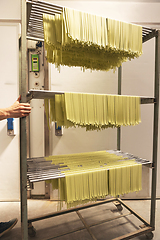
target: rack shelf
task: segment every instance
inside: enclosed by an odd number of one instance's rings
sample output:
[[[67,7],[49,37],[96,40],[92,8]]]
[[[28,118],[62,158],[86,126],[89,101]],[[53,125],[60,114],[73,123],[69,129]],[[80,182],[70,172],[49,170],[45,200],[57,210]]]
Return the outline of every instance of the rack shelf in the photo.
[[[60,91],[55,91],[39,90],[29,90],[29,91],[26,96],[27,98],[27,102],[31,100],[32,99],[37,99],[52,98],[57,94],[64,94],[64,92]],[[140,97],[141,99],[141,104],[146,104],[155,103],[156,101],[156,99],[152,97]]]
[[[31,183],[43,181],[48,180],[61,178],[66,176],[65,175],[60,169],[61,167],[58,165],[52,164],[52,161],[45,160],[45,157],[40,157],[36,158],[28,158],[27,161],[27,167],[28,165],[27,171],[27,175],[29,183]],[[133,159],[138,163],[151,168],[152,167],[152,163],[149,161],[145,159],[143,159],[133,155],[134,154],[125,153],[121,151],[115,150],[107,150],[106,152],[114,154],[118,156],[121,156],[125,158],[125,160],[129,160]],[[68,168],[67,164],[65,167],[63,164],[63,169],[64,167]]]

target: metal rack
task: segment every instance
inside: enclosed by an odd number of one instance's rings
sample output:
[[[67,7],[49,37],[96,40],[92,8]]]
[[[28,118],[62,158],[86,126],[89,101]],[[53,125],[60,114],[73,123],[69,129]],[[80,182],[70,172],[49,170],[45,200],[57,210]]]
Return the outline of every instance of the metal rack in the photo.
[[[141,97],[141,104],[146,104],[150,103],[154,104],[154,116],[153,139],[153,152],[152,161],[147,164],[151,167],[152,171],[151,203],[150,224],[129,207],[119,198],[115,198],[103,201],[98,202],[73,209],[62,211],[57,212],[52,214],[28,220],[27,211],[27,154],[26,125],[26,118],[22,118],[20,121],[20,169],[21,191],[21,217],[22,239],[27,240],[28,238],[28,223],[32,228],[32,222],[41,220],[47,218],[56,216],[70,212],[76,211],[81,220],[85,224],[79,212],[80,209],[88,208],[102,204],[110,202],[118,202],[118,204],[123,205],[127,209],[136,217],[144,223],[143,227],[137,231],[120,237],[116,238],[117,240],[124,239],[130,239],[136,236],[146,233],[150,234],[150,238],[153,238],[152,232],[155,228],[155,215],[156,193],[157,158],[158,132],[158,122],[159,100],[159,79],[160,71],[159,67],[160,61],[160,31],[144,27],[142,28],[143,36],[143,42],[145,42],[152,38],[155,38],[155,52],[156,50],[155,59],[155,78],[154,89],[155,89],[153,98]],[[44,98],[44,96],[48,96],[53,93],[47,91],[39,92],[32,89],[27,95],[26,81],[27,77],[26,68],[27,63],[26,62],[26,38],[31,39],[43,41],[43,26],[42,17],[43,13],[47,13],[52,14],[59,13],[59,14],[63,11],[63,7],[48,3],[38,0],[30,0],[26,1],[22,0],[21,8],[22,16],[21,14],[22,23],[21,46],[20,83],[20,90],[21,98],[23,102],[27,102],[33,98]],[[118,94],[121,94],[121,68],[119,68],[118,75]],[[117,135],[117,149],[120,150],[120,128]],[[92,235],[88,226],[85,226],[89,232],[93,239],[95,238]],[[43,158],[39,159],[39,160],[42,167]],[[28,161],[32,161],[33,159],[28,160]],[[35,165],[38,163],[36,161]]]
[[[69,169],[70,168],[66,165],[61,166],[59,165],[52,164],[52,161],[47,160],[46,162],[45,157],[39,157],[37,158],[28,158],[27,161],[27,178],[29,182],[29,183],[33,183],[47,180],[56,179],[65,177],[65,174],[63,173],[64,169],[64,167]],[[114,154],[121,157],[126,158],[123,160],[134,160],[138,163],[149,167],[152,167],[152,163],[149,161],[145,159],[143,159],[133,155],[134,154],[125,153],[121,151],[115,150],[107,150],[106,152]],[[61,168],[63,168],[62,172],[61,169]]]

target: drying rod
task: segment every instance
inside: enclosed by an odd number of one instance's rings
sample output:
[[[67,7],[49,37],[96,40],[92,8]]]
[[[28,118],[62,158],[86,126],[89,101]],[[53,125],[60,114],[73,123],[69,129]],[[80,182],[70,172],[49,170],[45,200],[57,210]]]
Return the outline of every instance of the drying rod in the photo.
[[[27,94],[27,102],[28,102],[33,99],[37,99],[52,98],[57,94],[64,94],[64,92],[60,91],[56,91],[40,90],[30,90]],[[155,103],[156,101],[156,99],[152,97],[143,97],[145,96],[139,98],[141,98],[141,104],[146,104]],[[92,94],[91,93],[88,93],[88,94]],[[96,93],[92,93],[93,94],[94,94]],[[107,94],[110,95],[112,94]],[[124,95],[127,96],[129,95]]]

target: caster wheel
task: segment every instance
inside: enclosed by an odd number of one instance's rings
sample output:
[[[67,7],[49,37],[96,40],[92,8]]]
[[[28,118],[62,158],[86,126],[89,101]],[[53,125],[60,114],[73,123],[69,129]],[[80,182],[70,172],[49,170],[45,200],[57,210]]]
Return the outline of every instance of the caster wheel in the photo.
[[[122,205],[118,205],[117,208],[118,211],[122,211],[123,209]]]
[[[151,232],[150,232],[146,234],[147,239],[153,239],[154,234]]]
[[[122,204],[117,201],[115,201],[113,202],[116,208],[115,212],[116,211],[122,211],[123,209],[122,205],[120,205]]]
[[[28,227],[28,235],[31,237],[35,237],[36,235],[36,230],[33,226],[29,226],[31,227]]]

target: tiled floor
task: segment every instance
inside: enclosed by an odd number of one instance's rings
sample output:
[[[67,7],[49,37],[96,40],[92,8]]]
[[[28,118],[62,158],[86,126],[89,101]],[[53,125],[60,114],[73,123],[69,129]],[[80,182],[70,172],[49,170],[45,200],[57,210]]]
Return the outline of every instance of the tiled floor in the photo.
[[[53,239],[60,240],[89,240],[93,239],[102,240],[108,240],[113,239],[119,236],[138,230],[140,225],[144,224],[133,215],[129,215],[121,217],[122,214],[129,214],[128,210],[124,207],[122,211],[117,211],[117,209],[113,203],[107,203],[102,205],[78,211],[80,212],[80,218],[76,212],[69,213],[51,218],[39,221],[33,223],[33,225],[36,230],[36,237],[28,237],[29,240],[49,240]],[[0,202],[0,215],[1,221],[7,221],[13,218],[17,217],[19,220],[16,226],[9,232],[5,235],[0,238],[2,240],[22,240],[21,234],[20,211],[20,202]],[[54,201],[44,200],[28,200],[28,218],[32,218],[46,214],[52,213],[56,211],[58,203]],[[150,200],[131,200],[124,202],[128,205],[147,221],[150,221]],[[154,234],[153,240],[160,240],[160,201],[157,199],[156,214],[156,230],[153,232]],[[137,240],[141,240],[148,239],[146,235],[142,235],[133,239]],[[90,230],[87,230],[82,222],[84,219],[86,227]],[[101,222],[102,223],[97,225],[97,222]],[[110,220],[114,218],[118,218],[114,220]],[[80,219],[81,216],[82,221]]]

